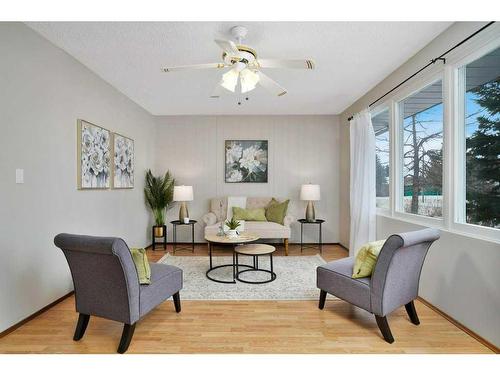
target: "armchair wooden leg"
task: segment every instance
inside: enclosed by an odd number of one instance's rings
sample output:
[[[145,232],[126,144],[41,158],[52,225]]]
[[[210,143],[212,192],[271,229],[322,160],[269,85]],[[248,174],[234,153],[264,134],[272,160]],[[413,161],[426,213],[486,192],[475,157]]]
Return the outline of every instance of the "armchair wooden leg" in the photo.
[[[375,315],[376,321],[379,328],[386,342],[392,344],[394,341],[386,316],[382,317]]]
[[[90,317],[90,315],[80,313],[79,316],[74,335],[73,340],[75,341],[79,341],[83,336],[87,328]]]
[[[288,256],[289,244],[289,239],[287,238],[284,239],[285,255]]]
[[[420,323],[413,301],[412,301],[404,306],[410,319],[413,324],[417,325],[421,324]]]
[[[181,306],[180,297],[180,293],[178,292],[173,295],[173,298],[176,312],[179,313],[181,312]]]
[[[121,338],[120,343],[117,350],[118,353],[122,354],[126,352],[132,339],[135,330],[135,326],[136,324],[135,323],[131,325],[129,324],[124,324],[124,326]]]
[[[322,310],[324,308],[327,294],[327,292],[323,290],[320,291],[319,306],[317,307]]]

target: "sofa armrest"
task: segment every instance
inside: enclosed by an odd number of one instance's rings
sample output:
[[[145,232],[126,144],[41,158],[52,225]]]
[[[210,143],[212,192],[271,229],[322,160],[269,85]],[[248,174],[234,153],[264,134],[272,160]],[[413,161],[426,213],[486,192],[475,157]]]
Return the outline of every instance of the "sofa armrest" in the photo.
[[[216,215],[212,212],[206,213],[208,214],[203,215],[202,219],[203,221],[207,226],[216,224],[217,220],[217,219]]]
[[[295,219],[293,216],[288,214],[288,215],[285,216],[283,223],[283,225],[289,227],[291,224]]]

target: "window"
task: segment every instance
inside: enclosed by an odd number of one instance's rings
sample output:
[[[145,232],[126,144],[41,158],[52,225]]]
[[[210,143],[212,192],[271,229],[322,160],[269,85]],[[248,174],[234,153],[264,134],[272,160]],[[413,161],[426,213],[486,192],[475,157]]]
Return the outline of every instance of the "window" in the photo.
[[[390,209],[390,199],[389,190],[390,185],[389,168],[390,153],[389,136],[389,109],[386,109],[372,116],[372,124],[375,132],[376,152],[376,204],[378,208],[386,209]]]
[[[461,68],[459,74],[462,83],[460,96],[463,101],[463,127],[461,132],[464,155],[463,154],[464,175],[462,179],[464,186],[465,199],[462,201],[465,207],[461,207],[462,213],[461,222],[500,229],[500,48],[497,49]]]
[[[404,212],[431,217],[442,217],[443,198],[442,194],[443,156],[442,152],[443,138],[443,104],[442,81],[438,80],[399,102],[399,127],[401,174],[400,178],[401,188],[400,201],[398,202],[399,210]]]

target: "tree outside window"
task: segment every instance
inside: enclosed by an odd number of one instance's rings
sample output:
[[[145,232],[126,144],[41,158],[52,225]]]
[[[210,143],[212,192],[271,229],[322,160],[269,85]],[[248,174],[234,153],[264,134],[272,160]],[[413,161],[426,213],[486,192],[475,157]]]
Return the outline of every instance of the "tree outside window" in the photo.
[[[500,228],[500,48],[465,66],[465,144],[466,148],[465,161],[465,189],[466,193],[465,208],[465,219],[467,223],[496,228]]]
[[[402,207],[404,212],[432,217],[442,217],[442,208],[443,202],[442,191],[443,157],[442,153],[443,125],[442,81],[437,81],[400,102],[400,111],[402,118],[401,128],[402,132],[402,169],[403,195]]]

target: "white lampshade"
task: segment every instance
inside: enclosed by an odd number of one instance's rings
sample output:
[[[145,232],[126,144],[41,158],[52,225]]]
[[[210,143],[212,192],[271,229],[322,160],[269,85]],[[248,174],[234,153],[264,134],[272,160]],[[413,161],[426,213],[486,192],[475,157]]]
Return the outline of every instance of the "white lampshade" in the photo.
[[[301,186],[300,198],[301,200],[310,201],[319,201],[320,199],[320,186],[318,185],[309,184],[305,184]]]
[[[192,201],[193,199],[193,190],[192,186],[187,186],[181,185],[183,186],[174,186],[174,190],[173,199],[175,201],[179,201],[183,202],[184,201]]]

